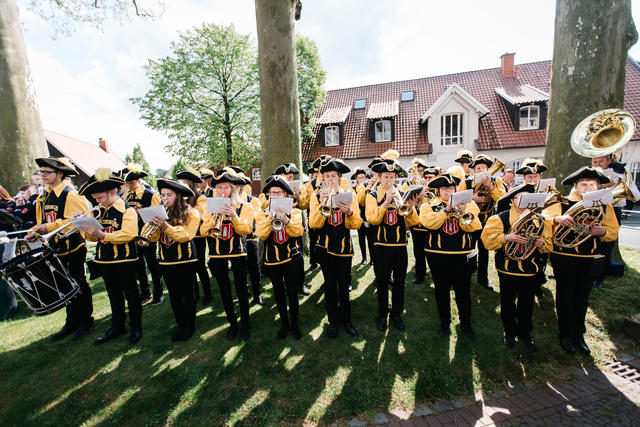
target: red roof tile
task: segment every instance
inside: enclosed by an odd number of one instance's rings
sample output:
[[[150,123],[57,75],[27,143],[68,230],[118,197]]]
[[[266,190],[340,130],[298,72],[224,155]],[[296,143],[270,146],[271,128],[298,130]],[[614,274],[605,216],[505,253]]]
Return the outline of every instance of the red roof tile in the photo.
[[[503,88],[506,93],[517,94],[519,90],[526,99],[534,94],[527,89],[522,89],[526,84],[545,93],[550,93],[550,60],[517,65],[517,77],[504,77],[499,67],[495,68],[418,79],[341,89],[328,91],[324,105],[317,112],[315,117],[321,117],[327,109],[351,105],[356,98],[367,98],[367,109],[351,110],[344,124],[343,145],[334,147],[323,147],[319,131],[321,126],[316,127],[316,139],[304,141],[302,149],[303,161],[310,161],[325,153],[335,157],[347,159],[374,157],[391,148],[397,150],[402,155],[412,155],[427,154],[431,152],[424,125],[420,126],[419,119],[445,91],[450,84],[456,83],[491,111],[479,120],[479,133],[477,147],[482,150],[506,148],[544,146],[547,130],[515,131],[501,97],[496,93],[495,88]],[[395,121],[395,142],[370,143],[367,113],[373,104],[400,101],[401,91],[414,90],[414,101],[399,102],[399,111]],[[626,91],[624,108],[640,119],[640,66],[632,60],[628,60],[626,68]],[[640,130],[636,130],[635,138],[640,138]]]

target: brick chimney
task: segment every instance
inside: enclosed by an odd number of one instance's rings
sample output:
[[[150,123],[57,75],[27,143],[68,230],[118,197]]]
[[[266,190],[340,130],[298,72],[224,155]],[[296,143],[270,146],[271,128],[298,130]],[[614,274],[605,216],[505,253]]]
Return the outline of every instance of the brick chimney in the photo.
[[[515,73],[514,66],[514,61],[515,53],[506,53],[501,56],[501,72],[504,77],[513,77]]]
[[[107,141],[105,139],[101,138],[99,138],[99,146],[103,151],[108,152],[109,152],[108,147]]]

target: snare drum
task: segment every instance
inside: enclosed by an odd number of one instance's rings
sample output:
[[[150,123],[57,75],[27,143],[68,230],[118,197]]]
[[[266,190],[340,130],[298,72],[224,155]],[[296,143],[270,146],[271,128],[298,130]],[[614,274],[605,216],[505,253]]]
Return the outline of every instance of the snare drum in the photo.
[[[42,247],[19,255],[0,266],[0,271],[4,279],[34,312],[36,316],[50,314],[65,306],[69,301],[80,289],[53,251],[47,247]]]

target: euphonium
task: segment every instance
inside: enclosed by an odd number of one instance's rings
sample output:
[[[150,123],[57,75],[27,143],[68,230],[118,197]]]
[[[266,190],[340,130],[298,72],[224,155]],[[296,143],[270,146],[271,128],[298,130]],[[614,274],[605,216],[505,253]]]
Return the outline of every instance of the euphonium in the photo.
[[[323,199],[319,206],[319,211],[322,216],[328,217],[332,214],[333,209],[331,205],[331,200],[332,196],[337,193],[336,192],[332,187],[330,194],[325,198],[327,199]]]
[[[481,214],[488,214],[492,213],[495,206],[495,202],[491,196],[489,191],[487,187],[483,184],[478,184],[474,189],[474,194],[478,196],[484,196],[486,201],[478,204],[479,209]],[[491,166],[488,171],[490,176],[492,176],[506,167],[506,165],[496,158]]]
[[[604,206],[584,207],[584,201],[580,200],[568,209],[564,214],[572,217],[574,221],[574,225],[568,226],[559,225],[554,231],[553,240],[554,244],[560,247],[567,248],[573,248],[578,246],[583,243],[591,237],[590,231],[592,226],[597,225],[601,225],[605,214]],[[612,188],[613,200],[613,206],[625,198],[636,202],[635,197],[623,179],[622,179]]]

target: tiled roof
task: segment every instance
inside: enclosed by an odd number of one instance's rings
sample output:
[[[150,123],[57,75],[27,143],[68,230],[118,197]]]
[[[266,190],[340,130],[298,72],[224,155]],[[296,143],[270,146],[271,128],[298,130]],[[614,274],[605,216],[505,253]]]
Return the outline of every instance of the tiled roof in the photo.
[[[317,124],[321,125],[324,124],[329,124],[344,123],[351,109],[351,105],[341,107],[333,108],[329,108],[325,110],[321,117],[317,120]]]
[[[501,97],[496,93],[495,88],[502,88],[511,93],[512,89],[528,85],[545,93],[550,93],[550,72],[551,60],[517,65],[517,77],[503,77],[500,67],[411,80],[348,88],[328,91],[324,105],[316,112],[316,117],[321,117],[327,109],[350,105],[358,98],[366,98],[369,110],[373,104],[400,100],[401,91],[414,90],[414,101],[400,102],[398,114],[395,120],[395,142],[370,143],[367,114],[368,109],[351,110],[344,125],[343,146],[323,147],[317,127],[315,140],[305,140],[302,149],[303,161],[310,161],[325,153],[335,157],[347,159],[374,157],[391,148],[397,150],[402,155],[415,155],[431,153],[424,125],[420,125],[420,118],[444,93],[453,83],[457,83],[461,88],[490,111],[479,120],[479,133],[477,148],[481,150],[507,148],[544,146],[547,130],[515,131]],[[624,108],[640,119],[640,67],[632,60],[628,60],[626,68],[626,91]],[[640,130],[636,130],[634,138],[640,138]]]
[[[512,85],[504,87],[495,88],[495,92],[511,104],[515,106],[538,102],[549,101],[549,94],[538,89],[528,84],[523,85]]]
[[[375,103],[371,103],[369,107],[367,115],[367,119],[374,119],[387,118],[394,117],[398,115],[399,107],[399,100],[389,101]]]
[[[98,144],[93,144],[47,130],[44,130],[44,134],[47,141],[51,144],[66,157],[68,157],[76,166],[81,171],[90,176],[94,174],[96,169],[103,167],[108,167],[114,170],[119,170],[127,166],[114,152],[106,152],[99,147]]]

